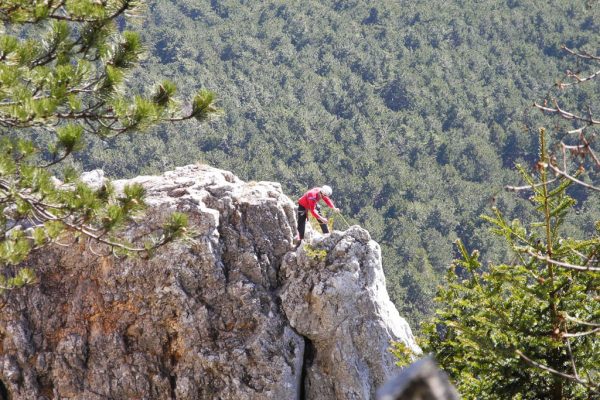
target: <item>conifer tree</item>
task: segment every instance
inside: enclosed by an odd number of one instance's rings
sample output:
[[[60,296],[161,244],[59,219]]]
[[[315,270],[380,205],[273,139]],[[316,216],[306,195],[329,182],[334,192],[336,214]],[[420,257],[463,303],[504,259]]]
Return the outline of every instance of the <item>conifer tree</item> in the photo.
[[[517,219],[511,220],[497,208],[493,208],[493,215],[484,217],[513,250],[514,259],[482,267],[477,250],[469,252],[461,242],[456,243],[463,258],[455,262],[448,271],[447,285],[439,290],[437,300],[439,306],[432,323],[428,325],[425,349],[434,353],[442,367],[452,376],[462,395],[468,399],[600,399],[600,245],[600,221],[591,221],[587,237],[572,237],[562,228],[578,202],[572,197],[573,189],[583,187],[597,194],[600,189],[594,182],[600,163],[593,146],[597,128],[600,123],[591,110],[583,114],[566,111],[557,98],[548,98],[544,103],[534,105],[547,114],[562,117],[568,124],[557,125],[556,135],[549,136],[544,128],[539,131],[539,158],[532,173],[518,165],[526,185],[507,189],[521,193],[527,192],[536,216],[534,221],[525,223]],[[600,57],[567,49],[581,61],[595,63],[588,74],[568,71],[569,80],[558,84],[560,90],[594,81]]]
[[[122,89],[128,73],[138,64],[143,49],[138,33],[117,29],[129,18],[140,12],[144,3],[135,0],[5,0],[0,3],[0,268],[0,292],[34,281],[34,271],[14,267],[25,260],[33,249],[38,249],[69,235],[95,241],[114,251],[147,253],[153,249],[181,235],[185,229],[185,215],[173,214],[155,236],[143,243],[129,243],[118,235],[118,230],[143,209],[144,190],[139,186],[126,187],[122,193],[116,194],[110,182],[95,190],[82,183],[63,162],[83,146],[86,137],[93,135],[104,138],[141,132],[161,122],[193,119],[204,121],[217,112],[213,93],[203,90],[196,95],[189,106],[181,107],[175,98],[175,86],[165,80],[149,94],[130,95]]]

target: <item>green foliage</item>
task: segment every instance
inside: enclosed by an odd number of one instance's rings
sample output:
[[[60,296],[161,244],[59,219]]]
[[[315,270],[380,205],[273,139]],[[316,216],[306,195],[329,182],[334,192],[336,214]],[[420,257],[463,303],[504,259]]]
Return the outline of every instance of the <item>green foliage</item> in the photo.
[[[439,306],[432,322],[426,328],[427,340],[424,350],[433,352],[444,369],[449,372],[462,395],[468,399],[587,399],[597,397],[600,393],[598,370],[600,355],[598,347],[600,269],[596,258],[600,247],[600,236],[596,233],[588,239],[564,237],[561,230],[576,203],[566,192],[573,181],[566,179],[550,179],[545,133],[542,129],[540,136],[540,157],[535,175],[529,175],[521,168],[524,178],[533,194],[530,198],[537,218],[526,225],[517,219],[510,221],[495,207],[492,215],[484,218],[494,226],[494,233],[503,238],[512,249],[514,256],[512,262],[482,266],[478,251],[469,252],[461,241],[456,242],[461,256],[448,271],[446,287],[440,287],[436,301]]]
[[[163,240],[172,240],[181,237],[185,232],[187,228],[188,222],[188,218],[186,214],[176,212],[171,214],[169,221],[164,225],[163,230],[165,235]]]
[[[108,181],[98,189],[93,189],[80,181],[73,169],[62,164],[67,157],[83,149],[90,138],[107,138],[145,130],[163,121],[206,120],[218,112],[213,92],[201,90],[193,100],[190,112],[184,113],[174,97],[175,85],[165,80],[151,96],[143,93],[132,96],[123,90],[123,84],[140,61],[143,50],[140,35],[132,31],[118,29],[117,22],[136,13],[142,4],[138,1],[130,0],[38,2],[11,0],[0,2],[0,292],[34,282],[33,270],[13,268],[27,258],[31,251],[57,241],[82,235],[122,254],[145,253],[184,234],[187,220],[182,214],[173,214],[151,241],[151,246],[141,247],[119,235],[119,229],[133,220],[144,208],[144,189],[139,185],[128,186],[118,195]],[[64,182],[59,182],[53,175],[63,178]]]
[[[327,251],[323,249],[320,250],[313,247],[307,244],[306,243],[303,247],[303,249],[308,257],[316,261],[321,262],[325,260],[327,256]]]
[[[53,154],[58,154],[61,150],[68,154],[80,149],[82,142],[83,127],[79,125],[68,124],[57,129],[57,146],[53,150]]]
[[[413,354],[412,350],[402,342],[393,341],[391,344],[390,351],[397,359],[396,364],[397,366],[402,367],[408,366],[410,364],[414,361],[415,354]]]
[[[415,329],[432,310],[432,296],[454,254],[452,243],[459,237],[468,247],[480,248],[482,261],[505,255],[509,249],[497,242],[478,217],[496,204],[508,214],[530,219],[527,199],[506,194],[501,188],[515,181],[514,163],[530,166],[536,159],[537,134],[541,114],[531,111],[531,104],[549,90],[549,81],[571,65],[559,48],[562,43],[593,49],[598,48],[597,7],[588,10],[583,3],[516,1],[487,2],[435,1],[405,3],[331,0],[298,2],[221,0],[217,1],[149,0],[142,35],[149,48],[144,64],[128,79],[130,89],[168,79],[178,85],[182,96],[193,99],[197,85],[220,90],[220,104],[228,113],[205,129],[188,123],[156,129],[158,135],[93,141],[79,161],[86,169],[102,168],[112,176],[132,176],[158,172],[199,161],[234,172],[243,179],[277,181],[293,199],[305,188],[329,183],[334,189],[333,199],[350,223],[363,225],[381,245],[388,288],[395,304]],[[337,216],[335,229],[347,228]],[[600,207],[587,206],[600,218]],[[576,103],[584,99],[574,95],[568,100]],[[585,199],[575,196],[583,208]],[[580,227],[567,222],[574,231]],[[134,30],[134,22],[124,28]]]
[[[26,268],[21,268],[18,272],[14,277],[8,278],[0,275],[0,291],[9,290],[19,288],[25,285],[34,283],[36,280],[35,274],[32,269]]]
[[[216,112],[218,112],[218,109],[214,107],[214,93],[207,90],[203,90],[195,96],[192,103],[192,111],[191,115],[200,122],[204,121]]]

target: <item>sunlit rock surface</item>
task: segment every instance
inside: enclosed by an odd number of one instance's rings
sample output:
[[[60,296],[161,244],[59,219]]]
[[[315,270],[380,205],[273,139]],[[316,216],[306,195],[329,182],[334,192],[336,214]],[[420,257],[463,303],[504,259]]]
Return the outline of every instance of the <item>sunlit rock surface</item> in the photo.
[[[142,183],[147,191],[148,214],[127,232],[131,239],[150,234],[164,216],[175,210],[189,214],[191,239],[162,247],[151,260],[115,257],[105,248],[79,239],[34,254],[27,264],[37,271],[39,284],[2,295],[0,319],[0,394],[5,390],[12,399],[293,399],[370,399],[378,386],[397,371],[388,349],[389,340],[399,340],[418,350],[408,325],[398,314],[386,293],[379,248],[359,226],[324,237],[313,232],[309,241],[296,249],[291,241],[295,233],[295,205],[274,182],[242,182],[230,172],[194,164],[157,176],[144,176],[114,183],[117,188],[132,182]],[[102,185],[103,174],[91,174],[89,183]]]

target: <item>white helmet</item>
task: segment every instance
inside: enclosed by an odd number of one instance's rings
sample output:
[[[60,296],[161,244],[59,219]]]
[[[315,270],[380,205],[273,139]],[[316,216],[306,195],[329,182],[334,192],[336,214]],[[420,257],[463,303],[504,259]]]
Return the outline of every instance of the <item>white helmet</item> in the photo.
[[[331,186],[326,185],[322,186],[320,191],[323,195],[327,196],[331,196],[332,192],[332,188],[330,187]]]

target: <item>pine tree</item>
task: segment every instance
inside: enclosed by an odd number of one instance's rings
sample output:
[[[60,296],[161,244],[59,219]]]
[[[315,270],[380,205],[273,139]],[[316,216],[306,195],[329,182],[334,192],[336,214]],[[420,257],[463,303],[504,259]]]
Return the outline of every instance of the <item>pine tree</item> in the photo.
[[[600,122],[589,114],[583,116],[564,110],[555,97],[536,107],[548,114],[562,117],[569,124],[561,127],[559,139],[549,137],[545,129],[539,131],[539,159],[531,173],[523,167],[517,166],[526,184],[508,189],[519,192],[527,191],[537,219],[527,224],[517,219],[511,221],[497,208],[493,208],[493,215],[484,217],[513,250],[515,259],[482,267],[477,250],[469,252],[461,242],[456,242],[462,258],[454,263],[448,271],[447,285],[439,290],[436,300],[439,306],[433,320],[426,329],[425,349],[434,353],[439,363],[451,375],[463,396],[468,399],[600,399],[600,221],[595,222],[587,237],[570,237],[564,227],[577,202],[570,194],[582,187],[595,191],[593,171],[600,167],[600,163],[592,146],[596,128]],[[590,82],[598,74],[593,71],[586,76],[568,72],[574,84]],[[581,60],[600,61],[597,56],[567,50]],[[561,81],[557,88],[564,89],[572,85]]]
[[[214,94],[205,90],[199,92],[184,112],[175,97],[175,86],[167,80],[156,86],[152,93],[132,96],[122,89],[127,75],[139,62],[143,49],[139,36],[136,32],[118,30],[118,25],[124,25],[125,18],[135,17],[143,7],[143,2],[134,0],[5,0],[0,3],[0,265],[0,292],[35,281],[34,271],[14,267],[25,260],[32,250],[41,248],[69,235],[83,237],[105,245],[114,251],[148,253],[154,248],[174,239],[185,232],[186,217],[174,213],[157,234],[143,243],[129,243],[117,234],[120,228],[143,210],[144,189],[139,186],[126,187],[123,193],[116,194],[110,182],[95,190],[85,185],[64,161],[83,146],[86,137],[93,135],[104,138],[141,132],[161,122],[193,119],[204,121],[219,111],[214,104]]]

